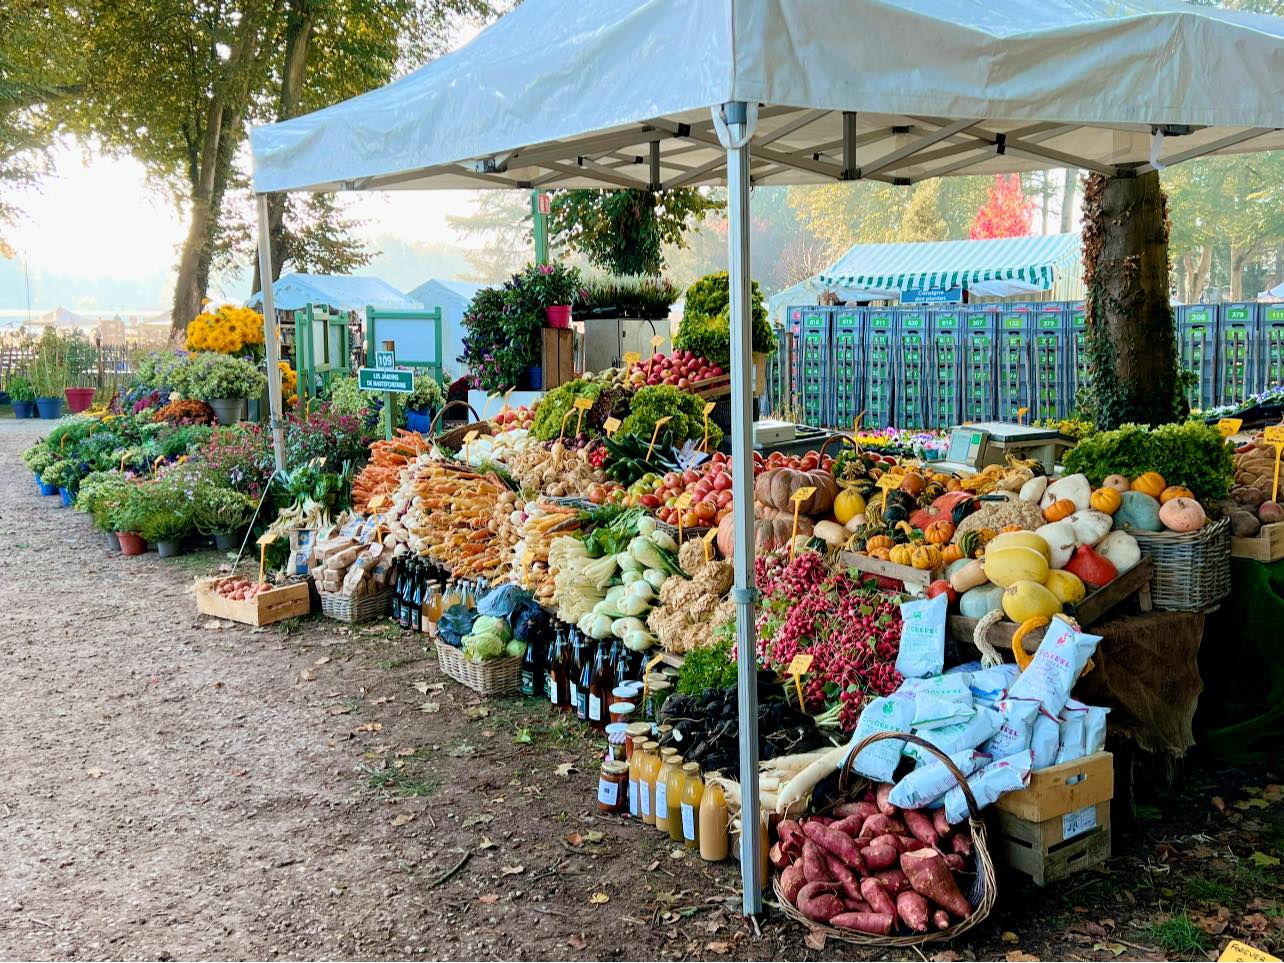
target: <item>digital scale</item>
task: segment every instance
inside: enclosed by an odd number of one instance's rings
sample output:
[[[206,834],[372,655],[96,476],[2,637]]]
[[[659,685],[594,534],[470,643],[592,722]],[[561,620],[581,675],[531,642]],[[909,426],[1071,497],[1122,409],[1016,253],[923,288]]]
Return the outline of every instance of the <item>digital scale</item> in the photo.
[[[988,421],[958,426],[950,429],[949,444],[943,461],[932,463],[932,467],[945,472],[978,471],[991,464],[1005,465],[1009,453],[1019,459],[1037,458],[1049,473],[1054,470],[1061,451],[1073,446],[1057,430],[996,421]]]

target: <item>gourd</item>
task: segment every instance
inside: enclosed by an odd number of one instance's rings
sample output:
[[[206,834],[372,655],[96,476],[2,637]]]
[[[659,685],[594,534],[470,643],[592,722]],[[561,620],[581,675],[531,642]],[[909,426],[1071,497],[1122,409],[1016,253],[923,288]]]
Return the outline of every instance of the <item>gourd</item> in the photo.
[[[945,571],[944,575],[947,580],[956,572],[961,570],[970,564],[974,560],[964,559],[959,559],[945,562]]]
[[[960,568],[949,570],[948,577],[951,587],[961,594],[988,583],[982,563],[978,560],[966,560]]]
[[[927,482],[923,476],[917,472],[908,472],[902,479],[900,485],[900,490],[911,496],[917,497],[923,491],[926,486]]]
[[[1121,493],[1114,488],[1103,487],[1091,493],[1090,502],[1090,508],[1108,515],[1113,515],[1121,505]]]
[[[1048,543],[1039,533],[1026,530],[1020,530],[1015,532],[1004,532],[994,537],[986,546],[987,554],[1012,546],[1021,546],[1034,549],[1042,554],[1051,563],[1052,558],[1051,549]]]
[[[874,535],[867,539],[866,544],[866,549],[872,552],[877,549],[890,550],[894,544],[890,536],[884,535]]]
[[[1164,477],[1157,472],[1152,471],[1143,473],[1131,482],[1131,490],[1141,492],[1157,499],[1167,486]]]
[[[1025,502],[1038,503],[1049,485],[1049,479],[1042,475],[1031,478],[1022,485],[1019,491],[1019,499]]]
[[[943,545],[949,542],[955,532],[955,526],[951,521],[943,520],[931,523],[924,531],[924,537],[928,543],[936,545]]]
[[[891,562],[900,565],[910,565],[912,556],[913,549],[907,544],[895,545],[890,551],[889,556]]]
[[[961,594],[959,602],[959,609],[961,614],[968,617],[978,619],[992,611],[1002,607],[1004,589],[996,585],[983,585],[971,589]]]
[[[838,523],[825,520],[814,523],[813,534],[824,541],[830,548],[840,548],[845,545],[849,537],[849,533]]]
[[[1117,577],[1118,571],[1111,561],[1093,550],[1092,546],[1079,546],[1064,570],[1077,575],[1087,587],[1098,588],[1108,583]]]
[[[757,478],[754,488],[755,498],[764,504],[780,510],[792,510],[793,506],[791,499],[795,492],[806,487],[814,487],[815,491],[798,505],[800,514],[815,515],[823,513],[831,507],[838,492],[833,476],[828,472],[818,470],[804,471],[786,467],[767,470]]]
[[[1086,476],[1081,473],[1075,473],[1064,477],[1050,484],[1045,491],[1040,501],[1040,508],[1045,509],[1060,499],[1068,499],[1073,502],[1076,510],[1083,510],[1089,507],[1091,492],[1091,486]]]
[[[1142,553],[1136,540],[1130,533],[1120,530],[1114,530],[1094,547],[1096,553],[1110,561],[1115,567],[1118,573],[1122,574],[1139,564]]]
[[[1112,474],[1105,477],[1102,483],[1103,487],[1115,490],[1121,494],[1130,490],[1131,486],[1127,478],[1120,474]]]
[[[1184,486],[1170,485],[1163,490],[1158,497],[1158,499],[1162,505],[1175,498],[1182,497],[1192,499],[1195,497],[1193,492],[1188,488]]]
[[[754,528],[755,534],[755,553],[766,554],[781,548],[787,548],[793,533],[793,521],[791,517],[780,516],[772,518],[755,518]],[[724,558],[731,558],[734,554],[735,535],[734,526],[734,516],[729,514],[718,524],[716,540],[717,548]],[[801,515],[798,519],[798,534],[810,536],[814,530],[811,520]]]
[[[872,549],[870,549],[868,553],[871,557],[886,561],[890,561],[890,550],[884,547],[879,547]]]
[[[1062,611],[1062,603],[1053,592],[1040,583],[1028,580],[1020,580],[1007,587],[1003,593],[1001,604],[1005,614],[1014,622],[1022,623],[1032,618],[1044,617],[1048,618]]]
[[[834,515],[840,525],[845,525],[854,518],[863,517],[866,506],[866,502],[862,495],[852,488],[843,488],[834,499],[833,508]]]
[[[1199,502],[1191,498],[1178,496],[1161,505],[1159,512],[1159,519],[1165,527],[1176,532],[1194,532],[1203,527],[1206,522],[1206,514]]]
[[[955,543],[942,546],[942,559],[944,563],[948,564],[964,559],[961,547]]]
[[[971,529],[958,537],[958,544],[962,552],[965,557],[973,558],[977,556],[984,546],[983,540],[979,531],[975,529]]]
[[[1005,588],[1016,582],[1026,580],[1042,584],[1046,580],[1049,570],[1048,559],[1036,549],[1018,545],[1003,547],[993,551],[987,548],[983,563],[984,570],[988,579],[997,585]]]
[[[1095,510],[1090,509],[1085,511],[1076,512],[1069,519],[1075,534],[1076,541],[1082,545],[1094,545],[1101,541],[1112,528],[1113,521],[1112,516]]]
[[[1055,501],[1043,508],[1042,512],[1045,519],[1050,522],[1058,521],[1067,518],[1075,512],[1077,507],[1074,501],[1068,498],[1063,498]]]
[[[970,511],[973,498],[970,492],[956,491],[945,493],[937,497],[926,507],[916,509],[909,516],[909,522],[915,527],[924,530],[932,523],[939,520],[950,520],[956,525]],[[956,509],[962,513],[956,518]]]
[[[916,569],[930,571],[940,567],[942,560],[942,552],[936,545],[928,545],[920,545],[912,549],[910,564]]]
[[[1064,605],[1076,605],[1086,596],[1086,588],[1080,578],[1072,572],[1055,569],[1050,572],[1047,580],[1043,585]]]
[[[1159,503],[1153,496],[1140,491],[1129,491],[1122,494],[1120,507],[1113,516],[1113,526],[1117,529],[1157,532],[1162,530],[1163,525],[1159,517]]]
[[[1045,525],[1036,530],[1035,534],[1042,538],[1050,549],[1049,562],[1052,569],[1061,569],[1069,560],[1078,544],[1078,540],[1072,523],[1069,519]]]

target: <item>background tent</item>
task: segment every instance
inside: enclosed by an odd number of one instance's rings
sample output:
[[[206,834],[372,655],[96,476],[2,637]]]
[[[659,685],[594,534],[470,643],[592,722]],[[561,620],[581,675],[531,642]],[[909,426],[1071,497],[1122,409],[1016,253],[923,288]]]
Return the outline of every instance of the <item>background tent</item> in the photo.
[[[825,289],[825,285],[819,281],[819,277],[812,277],[799,282],[779,292],[767,300],[768,319],[775,326],[787,326],[786,308],[791,305],[809,305],[817,303],[817,298]]]
[[[409,292],[409,297],[418,302],[426,309],[442,308],[442,331],[443,364],[452,377],[458,377],[465,372],[457,359],[462,355],[464,330],[462,324],[463,314],[475,294],[485,286],[479,283],[449,279],[430,279]]]
[[[420,304],[381,279],[372,277],[292,273],[281,277],[272,286],[274,310],[299,310],[310,304],[328,306],[339,311],[363,313],[367,305],[390,310],[419,310]],[[247,302],[247,306],[257,308],[263,303],[262,291],[255,293]]]

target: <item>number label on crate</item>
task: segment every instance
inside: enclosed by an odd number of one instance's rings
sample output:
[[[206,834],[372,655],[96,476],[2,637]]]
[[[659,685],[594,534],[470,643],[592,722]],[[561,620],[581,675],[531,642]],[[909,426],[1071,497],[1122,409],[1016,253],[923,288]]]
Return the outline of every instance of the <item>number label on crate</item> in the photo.
[[[1069,840],[1097,827],[1096,813],[1096,804],[1066,814],[1062,816],[1063,840]]]

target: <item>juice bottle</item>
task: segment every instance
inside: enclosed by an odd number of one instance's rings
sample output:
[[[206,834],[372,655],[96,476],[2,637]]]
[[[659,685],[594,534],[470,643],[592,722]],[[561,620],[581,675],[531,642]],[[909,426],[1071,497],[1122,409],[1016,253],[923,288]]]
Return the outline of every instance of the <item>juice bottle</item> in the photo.
[[[658,743],[649,741],[642,745],[642,758],[639,771],[639,801],[642,818],[647,825],[656,825],[656,783],[659,772]]]
[[[645,753],[640,743],[628,757],[629,774],[628,779],[628,811],[630,816],[636,818],[641,816],[639,787],[641,783],[641,774],[643,761]]]
[[[672,757],[670,761],[669,769],[666,778],[666,797],[669,802],[668,832],[671,840],[682,843],[684,838],[681,810],[681,801],[685,788],[685,776],[684,767],[680,758]]]
[[[711,773],[705,785],[705,790],[700,802],[698,826],[699,850],[701,858],[707,861],[720,861],[726,859],[728,854],[728,814],[725,795],[721,787],[715,780],[719,773]]]
[[[671,819],[677,819],[678,798],[674,796],[672,808],[669,804],[668,789],[672,772],[677,769],[679,762],[676,758],[676,751],[664,757],[662,766],[657,776],[655,787],[656,804],[655,809],[657,829],[663,832],[670,832]]]
[[[696,762],[684,764],[683,771],[685,782],[681,797],[680,807],[683,841],[686,848],[694,850],[698,849],[699,839],[698,827],[699,823],[698,817],[700,805],[704,792],[704,785],[700,777],[699,767]]]

